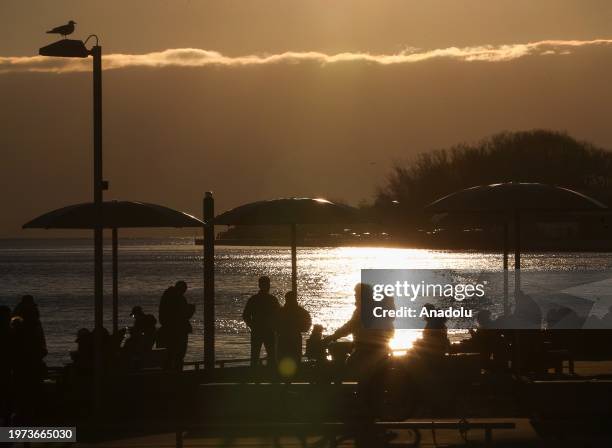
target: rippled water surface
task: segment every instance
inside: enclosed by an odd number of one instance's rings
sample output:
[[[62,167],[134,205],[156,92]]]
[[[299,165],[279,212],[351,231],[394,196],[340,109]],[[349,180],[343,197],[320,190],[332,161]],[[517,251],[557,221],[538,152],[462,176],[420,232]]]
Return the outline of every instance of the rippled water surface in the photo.
[[[48,363],[54,366],[68,360],[68,351],[74,349],[75,333],[80,327],[93,327],[93,250],[90,240],[0,240],[0,303],[13,307],[22,294],[34,294],[40,307],[49,350]],[[301,303],[311,312],[314,323],[322,323],[329,333],[351,316],[353,308],[352,288],[360,277],[360,268],[428,268],[499,269],[502,257],[495,253],[487,253],[376,248],[298,248],[299,295]],[[195,246],[192,239],[172,239],[129,239],[121,241],[119,260],[120,326],[129,326],[131,306],[141,305],[147,313],[157,314],[158,301],[164,289],[181,278],[191,286],[186,297],[197,306],[188,353],[188,359],[202,359],[202,287],[201,246]],[[216,305],[218,358],[248,357],[248,332],[240,318],[246,299],[257,290],[257,277],[268,274],[273,280],[272,292],[281,298],[291,286],[290,250],[282,247],[216,247]],[[611,269],[612,254],[600,253],[550,254],[525,255],[523,263],[524,269]],[[110,248],[105,249],[105,314],[107,328],[111,328],[111,307]],[[395,349],[407,348],[418,335],[417,331],[406,330],[397,332],[393,345]]]

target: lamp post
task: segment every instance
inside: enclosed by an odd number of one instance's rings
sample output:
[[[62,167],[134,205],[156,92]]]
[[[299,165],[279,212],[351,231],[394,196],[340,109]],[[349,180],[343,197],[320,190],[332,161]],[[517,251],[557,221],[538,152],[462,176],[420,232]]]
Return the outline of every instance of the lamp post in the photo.
[[[204,339],[204,368],[210,372],[214,369],[215,363],[215,309],[214,256],[214,200],[212,192],[206,192],[203,201],[203,219],[204,223],[203,230],[203,313]]]
[[[43,56],[77,58],[93,57],[93,130],[94,146],[93,169],[93,198],[96,210],[97,224],[94,229],[94,341],[95,347],[94,368],[94,406],[99,409],[102,395],[101,391],[103,368],[103,270],[103,191],[108,188],[108,184],[103,180],[102,157],[102,69],[101,61],[102,49],[99,45],[98,36],[92,35],[84,41],[69,39],[63,39],[39,49],[39,54]],[[89,51],[85,44],[92,36],[97,42]]]

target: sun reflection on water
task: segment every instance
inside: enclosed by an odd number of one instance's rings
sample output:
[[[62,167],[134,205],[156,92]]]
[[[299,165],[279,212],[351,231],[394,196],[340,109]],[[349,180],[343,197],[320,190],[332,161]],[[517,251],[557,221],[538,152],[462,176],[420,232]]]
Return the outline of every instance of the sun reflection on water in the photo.
[[[326,290],[326,299],[312,296],[304,298],[306,303],[315,304],[309,308],[313,316],[313,322],[322,324],[329,333],[349,319],[354,309],[353,287],[359,282],[362,269],[392,269],[471,268],[482,268],[486,265],[495,266],[497,260],[485,260],[476,254],[463,253],[454,258],[449,258],[448,252],[437,252],[429,250],[358,247],[345,247],[322,251],[303,257],[300,267],[300,283],[306,282],[306,291]],[[405,354],[421,336],[421,330],[412,330],[398,329],[389,344],[395,355]]]

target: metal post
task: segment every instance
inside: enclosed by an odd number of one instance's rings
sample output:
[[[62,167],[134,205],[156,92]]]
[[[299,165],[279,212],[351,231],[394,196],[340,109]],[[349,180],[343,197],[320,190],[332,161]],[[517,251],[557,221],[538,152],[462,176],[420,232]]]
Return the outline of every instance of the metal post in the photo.
[[[118,331],[118,229],[113,227],[112,232],[112,316],[113,334],[116,334]]]
[[[521,248],[521,230],[520,215],[518,211],[515,211],[515,270],[521,270],[521,254],[520,256]]]
[[[215,363],[215,312],[214,269],[214,200],[212,192],[206,192],[203,202],[203,218],[204,224],[203,233],[203,313],[204,335],[204,365],[205,369],[210,370],[214,369]]]
[[[521,223],[520,214],[518,210],[515,213],[515,300],[517,300],[521,285],[520,277],[521,263]]]
[[[509,313],[508,292],[508,243],[509,229],[508,222],[505,220],[504,225],[503,259],[503,270],[504,304],[504,314],[506,317]]]
[[[94,362],[95,372],[94,376],[95,400],[95,408],[100,408],[102,396],[101,391],[103,368],[103,341],[102,337],[103,319],[103,186],[102,141],[102,48],[97,45],[90,50],[93,57],[93,100],[94,140],[94,162],[93,189],[96,223],[94,230],[94,269],[95,273],[94,290],[95,325],[95,358]]]
[[[519,307],[521,285],[520,287],[520,276],[521,262],[520,258],[521,244],[521,234],[520,215],[518,210],[515,210],[514,222],[515,226],[515,266],[514,275],[515,273],[514,283],[515,309]],[[522,338],[523,332],[520,330],[514,332],[513,351],[513,357],[512,366],[514,371],[520,373],[523,367],[522,352]]]
[[[297,298],[297,231],[295,223],[291,225],[291,252],[292,274],[292,290]]]

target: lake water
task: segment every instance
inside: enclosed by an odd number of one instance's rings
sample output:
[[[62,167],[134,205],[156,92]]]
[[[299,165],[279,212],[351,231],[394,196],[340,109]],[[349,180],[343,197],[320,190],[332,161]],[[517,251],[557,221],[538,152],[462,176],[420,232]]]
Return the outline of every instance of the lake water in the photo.
[[[68,360],[68,352],[75,348],[75,333],[81,327],[93,328],[93,251],[91,239],[47,239],[43,240],[0,240],[0,304],[13,307],[22,294],[33,294],[39,305],[49,351],[48,365],[59,365]],[[353,310],[353,285],[360,280],[360,268],[419,268],[500,269],[502,255],[493,253],[376,248],[347,248],[298,248],[299,295],[301,304],[312,313],[313,322],[322,324],[329,333],[348,320]],[[163,291],[177,280],[184,280],[190,285],[186,298],[197,306],[187,358],[193,360],[202,360],[202,247],[194,245],[191,238],[168,239],[125,239],[121,241],[119,255],[120,327],[130,326],[129,312],[133,306],[140,305],[148,313],[157,314],[158,301]],[[272,292],[280,298],[291,287],[290,250],[283,247],[228,247],[216,247],[216,297],[217,359],[248,357],[249,348],[248,330],[240,319],[247,297],[256,292],[258,276],[269,275],[272,279]],[[563,254],[539,253],[523,256],[523,269],[552,270],[597,269],[612,269],[612,253],[583,253]],[[111,329],[111,286],[110,247],[105,247],[105,325]],[[420,334],[414,330],[398,331],[392,344],[395,349],[408,348]],[[462,338],[462,333],[454,333],[451,338]]]

